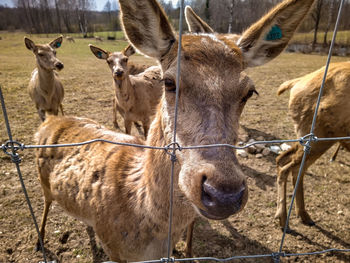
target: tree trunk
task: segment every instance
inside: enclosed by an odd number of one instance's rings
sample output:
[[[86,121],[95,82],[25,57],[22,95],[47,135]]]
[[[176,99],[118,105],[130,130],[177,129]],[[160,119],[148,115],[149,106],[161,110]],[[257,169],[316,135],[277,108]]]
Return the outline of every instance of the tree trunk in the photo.
[[[59,11],[58,1],[56,0],[55,1],[56,14],[57,18],[57,25],[59,33],[62,33],[61,22],[60,9]]]
[[[232,33],[232,26],[233,20],[234,4],[235,0],[231,0],[230,7],[230,13],[229,22],[228,33]]]
[[[330,6],[328,14],[328,18],[327,25],[325,29],[324,36],[323,45],[324,47],[328,46],[327,41],[327,35],[332,22],[335,9],[335,0],[330,0]]]
[[[314,36],[312,44],[312,49],[313,51],[317,42],[317,36],[319,24],[320,21],[322,8],[323,0],[318,0],[317,3],[315,11],[313,15],[313,18],[315,22],[314,32]]]

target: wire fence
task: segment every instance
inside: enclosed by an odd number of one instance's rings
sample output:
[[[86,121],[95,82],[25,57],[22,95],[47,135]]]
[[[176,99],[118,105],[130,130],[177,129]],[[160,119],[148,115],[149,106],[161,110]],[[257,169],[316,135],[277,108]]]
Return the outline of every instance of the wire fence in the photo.
[[[173,138],[173,142],[163,147],[156,147],[152,146],[118,142],[102,139],[97,139],[76,143],[48,145],[28,145],[13,140],[11,130],[1,86],[0,87],[0,100],[7,132],[9,140],[0,146],[1,150],[10,157],[16,168],[24,195],[30,211],[41,246],[41,250],[43,255],[43,262],[47,263],[52,261],[47,261],[44,245],[26,188],[23,179],[20,167],[21,159],[17,152],[29,149],[69,147],[75,147],[100,142],[132,147],[156,150],[162,150],[169,154],[171,162],[171,171],[169,195],[170,195],[169,222],[167,252],[167,257],[148,261],[141,261],[145,263],[182,262],[192,260],[203,261],[226,262],[241,259],[272,258],[275,263],[280,262],[281,258],[312,255],[317,255],[334,252],[350,253],[350,249],[342,249],[332,248],[320,251],[300,253],[287,253],[283,252],[284,243],[288,228],[291,213],[299,183],[306,159],[310,151],[312,142],[325,141],[335,141],[350,140],[350,136],[346,137],[319,138],[314,135],[314,131],[319,107],[323,92],[329,65],[331,60],[332,52],[344,3],[344,0],[340,2],[339,9],[332,40],[328,55],[321,87],[319,93],[313,118],[310,133],[300,138],[287,140],[256,141],[240,146],[225,144],[195,145],[193,146],[181,146],[176,140],[177,118],[179,89],[181,46],[184,0],[180,0],[179,38],[176,83],[175,122]],[[176,160],[176,152],[185,150],[202,149],[217,147],[226,147],[234,149],[244,149],[257,144],[270,144],[291,143],[298,142],[304,147],[304,152],[290,205],[288,211],[286,223],[283,230],[279,251],[268,254],[255,255],[237,256],[221,259],[213,257],[205,257],[185,258],[179,259],[171,257],[171,250],[172,246],[171,241],[173,210],[173,194],[174,168]],[[112,261],[108,261],[107,263],[112,263]]]

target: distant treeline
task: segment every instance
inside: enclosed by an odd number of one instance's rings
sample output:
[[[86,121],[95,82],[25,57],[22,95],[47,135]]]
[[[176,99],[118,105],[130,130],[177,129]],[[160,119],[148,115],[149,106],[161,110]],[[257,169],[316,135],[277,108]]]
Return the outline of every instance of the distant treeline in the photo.
[[[10,31],[17,30],[22,30],[29,33],[70,33],[81,32],[85,36],[92,32],[111,30],[116,31],[120,30],[119,16],[119,10],[113,10],[110,1],[107,1],[103,12],[91,11],[95,4],[93,0],[16,0],[16,8],[11,8],[0,6],[0,30],[6,30]]]
[[[105,0],[107,1],[103,12],[91,11],[95,4],[94,0],[16,0],[15,8],[0,7],[0,30],[15,30],[20,29],[30,33],[63,33],[80,32],[86,35],[90,32],[113,30],[120,30],[120,26],[116,1]],[[207,22],[216,32],[229,32],[238,33],[243,31],[246,27],[254,22],[273,6],[283,0],[185,0],[185,4],[191,5],[195,12]],[[315,7],[311,15],[305,21],[299,31],[308,32],[312,31],[316,34],[320,31],[327,32],[333,28],[340,3],[341,0],[316,0]],[[160,0],[175,28],[178,29],[179,9],[179,5],[173,6],[170,1]],[[339,30],[350,30],[350,19],[347,18],[347,14],[350,14],[350,0],[346,0],[344,7]]]

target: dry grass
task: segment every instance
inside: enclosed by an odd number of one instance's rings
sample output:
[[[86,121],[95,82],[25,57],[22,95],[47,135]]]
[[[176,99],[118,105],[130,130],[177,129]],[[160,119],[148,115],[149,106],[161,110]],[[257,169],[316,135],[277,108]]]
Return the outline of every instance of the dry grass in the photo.
[[[278,251],[281,235],[277,223],[273,218],[276,206],[276,193],[275,184],[276,168],[273,154],[260,160],[251,155],[246,159],[239,159],[248,177],[250,196],[247,206],[239,215],[220,222],[199,219],[196,224],[194,236],[194,255],[202,256],[229,257],[235,255],[264,254]],[[342,150],[336,163],[328,163],[330,152],[313,165],[305,178],[306,206],[318,226],[308,227],[300,224],[293,213],[290,226],[296,231],[294,235],[288,235],[283,249],[288,252],[301,252],[321,250],[332,247],[350,249],[350,156]],[[285,80],[304,75],[324,65],[326,60],[325,56],[293,54],[284,54],[265,66],[248,70],[249,74],[255,82],[260,95],[252,98],[246,106],[241,119],[241,134],[247,134],[253,139],[261,135],[268,139],[284,138],[288,139],[295,137],[287,112],[288,92],[279,98],[275,95],[278,86]],[[75,44],[64,42],[57,55],[66,66],[59,74],[65,88],[64,108],[67,114],[88,117],[96,120],[112,129],[112,95],[111,74],[106,64],[93,56],[88,47],[89,40],[77,39]],[[1,33],[0,48],[0,84],[2,85],[12,129],[15,139],[26,144],[32,144],[35,131],[39,124],[39,118],[27,92],[26,87],[35,64],[33,55],[24,47],[23,34],[9,34]],[[40,252],[33,253],[36,235],[14,166],[5,154],[0,154],[0,262],[37,262],[42,260]],[[55,204],[50,212],[47,227],[46,247],[50,258],[63,262],[101,262],[103,258],[93,254],[84,225],[66,214]],[[21,167],[25,181],[36,214],[39,219],[43,208],[42,197],[34,163],[34,151],[26,150],[20,153],[23,159]],[[350,262],[350,254],[335,253],[316,257],[300,257],[283,260],[285,262]],[[121,41],[113,42],[105,41],[97,45],[112,51],[121,49],[127,44]],[[7,140],[3,118],[0,116],[0,144]],[[136,55],[133,59],[143,63],[151,64],[155,62]],[[182,255],[184,243],[180,241],[177,246],[178,256]],[[33,35],[33,40],[42,43],[54,38],[39,38]],[[268,258],[258,260],[233,261],[236,262],[269,262]],[[347,59],[335,57],[332,61],[341,61]]]

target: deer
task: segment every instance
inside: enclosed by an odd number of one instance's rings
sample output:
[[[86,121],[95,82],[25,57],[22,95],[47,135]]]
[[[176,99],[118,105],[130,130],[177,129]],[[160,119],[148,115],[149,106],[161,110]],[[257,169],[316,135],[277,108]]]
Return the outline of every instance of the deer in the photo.
[[[314,135],[320,138],[324,137],[338,137],[349,136],[350,119],[347,113],[350,108],[347,98],[350,85],[350,62],[330,63],[326,80],[314,131]],[[303,136],[310,133],[313,116],[325,69],[324,67],[320,69],[301,77],[284,82],[279,88],[277,94],[279,95],[290,89],[289,108],[289,114],[292,118],[297,136],[301,138]],[[288,175],[292,175],[294,187],[295,186],[302,158],[304,153],[303,146],[299,143],[295,143],[292,148],[280,154],[276,159],[278,175],[277,180],[278,195],[277,200],[277,210],[274,218],[279,219],[279,224],[281,228],[285,228],[287,214],[286,205],[286,187]],[[311,142],[311,149],[306,159],[305,166],[301,174],[298,188],[296,192],[296,213],[303,223],[310,226],[315,225],[315,223],[305,209],[303,183],[304,174],[311,165],[319,158],[333,145],[338,141],[325,141]],[[338,150],[341,145],[349,152],[350,144],[346,141],[339,141]]]
[[[94,36],[96,42],[103,42],[103,38],[99,36]]]
[[[179,40],[159,3],[155,0],[120,0],[120,14],[124,32],[130,44],[141,53],[157,60],[162,70],[163,92],[146,139],[111,131],[92,120],[70,116],[49,116],[36,132],[36,142],[41,145],[80,142],[96,138],[174,150],[176,154],[169,157],[169,151],[100,142],[79,147],[37,149],[36,162],[44,198],[44,209],[40,229],[41,236],[44,241],[45,226],[51,202],[55,201],[69,214],[92,227],[98,237],[105,252],[112,261],[125,262],[160,258],[167,254],[170,198],[169,194],[170,182],[174,182],[172,226],[170,236],[172,249],[184,231],[197,215],[213,220],[223,220],[240,212],[248,201],[248,185],[234,149],[230,147],[215,147],[177,150],[174,146],[207,145],[215,143],[234,145],[238,139],[239,118],[247,101],[256,91],[244,69],[264,64],[276,57],[284,50],[294,33],[313,5],[314,0],[285,0],[245,31],[237,41],[233,40],[226,34],[186,34]],[[181,47],[179,83],[176,82],[177,51]],[[178,96],[176,138],[174,133],[176,93]],[[173,181],[168,177],[173,166]],[[276,30],[284,33],[271,36]]]
[[[75,43],[75,42],[74,38],[70,36],[66,36],[66,40],[69,42]]]
[[[135,53],[134,48],[129,44],[122,52],[109,52],[90,44],[89,46],[92,53],[99,59],[105,60],[109,66],[112,72],[113,82],[113,86],[115,91],[115,95],[113,101],[113,123],[115,128],[119,129],[117,118],[117,112],[124,118],[125,132],[130,135],[131,131],[132,122],[142,121],[145,138],[147,136],[151,121],[163,92],[163,86],[161,80],[161,69],[157,66],[153,66],[138,74],[132,76],[129,72],[129,68],[128,61],[129,57]]]
[[[56,70],[60,72],[64,67],[63,63],[56,57],[56,49],[60,47],[64,38],[62,35],[49,43],[45,44],[36,44],[30,39],[26,37],[24,38],[25,46],[34,53],[36,60],[36,67],[32,72],[30,81],[28,87],[29,94],[37,109],[41,121],[45,120],[46,115],[58,115],[59,109],[62,115],[64,115],[62,103],[64,96],[64,89],[62,84],[58,77]]]

